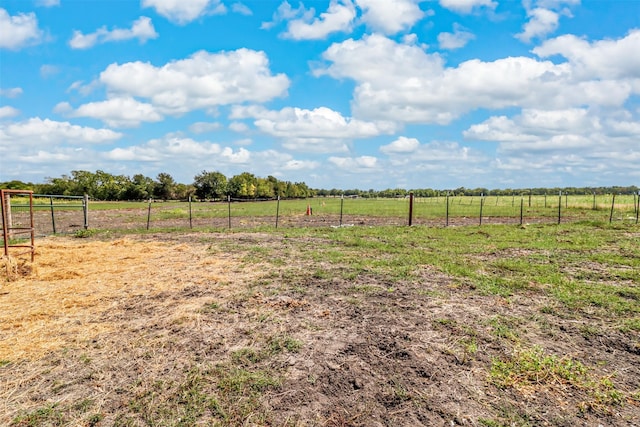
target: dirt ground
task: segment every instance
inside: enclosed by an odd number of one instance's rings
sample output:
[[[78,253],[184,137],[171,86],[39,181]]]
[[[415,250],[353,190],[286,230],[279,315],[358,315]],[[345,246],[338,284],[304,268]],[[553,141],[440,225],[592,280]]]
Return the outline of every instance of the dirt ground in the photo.
[[[540,382],[537,387],[517,389],[496,386],[488,376],[492,360],[509,354],[508,341],[496,337],[490,319],[519,322],[512,326],[523,338],[557,354],[569,355],[596,370],[598,378],[614,378],[619,388],[636,391],[640,383],[640,345],[635,337],[616,332],[606,335],[585,333],[584,325],[540,312],[540,294],[534,308],[529,294],[507,300],[498,296],[481,296],[449,277],[427,267],[420,267],[418,281],[386,283],[381,277],[363,275],[350,279],[313,274],[313,266],[293,259],[284,267],[247,263],[246,254],[257,247],[280,254],[303,249],[308,242],[285,241],[281,235],[254,233],[214,234],[164,234],[103,240],[56,237],[38,240],[36,262],[7,264],[0,288],[0,425],[242,425],[337,426],[425,426],[482,425],[627,426],[640,425],[638,400],[630,400],[611,406],[566,382]],[[224,375],[220,370],[245,373],[255,380],[245,389]],[[265,372],[273,382],[257,382]],[[202,396],[218,396],[215,405],[209,400]]]

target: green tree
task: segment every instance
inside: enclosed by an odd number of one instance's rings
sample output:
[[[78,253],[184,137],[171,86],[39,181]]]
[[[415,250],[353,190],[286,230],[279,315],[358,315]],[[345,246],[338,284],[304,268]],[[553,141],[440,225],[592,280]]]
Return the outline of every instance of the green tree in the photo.
[[[176,182],[170,174],[166,173],[161,173],[157,176],[153,191],[153,197],[164,200],[170,200],[175,198],[176,188]]]
[[[202,200],[212,198],[212,199],[221,198],[227,193],[227,177],[220,172],[212,172],[202,171],[200,174],[195,176],[194,180],[195,196]]]

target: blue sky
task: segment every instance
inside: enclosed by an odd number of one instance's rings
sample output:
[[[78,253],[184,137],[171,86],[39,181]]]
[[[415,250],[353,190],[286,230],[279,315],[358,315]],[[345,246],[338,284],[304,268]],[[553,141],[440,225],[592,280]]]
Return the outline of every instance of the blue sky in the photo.
[[[640,0],[511,0],[343,0],[321,1],[132,0],[4,0],[0,5],[0,181],[15,180],[38,182],[79,170],[154,177],[169,172],[177,182],[190,183],[200,171],[219,171],[229,177],[242,172],[306,183],[313,188],[508,188],[628,185],[640,184]]]

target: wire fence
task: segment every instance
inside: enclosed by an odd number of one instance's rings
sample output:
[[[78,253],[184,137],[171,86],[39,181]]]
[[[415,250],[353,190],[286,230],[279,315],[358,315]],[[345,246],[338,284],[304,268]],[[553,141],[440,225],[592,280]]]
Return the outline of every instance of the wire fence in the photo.
[[[391,199],[332,197],[297,200],[244,200],[228,198],[224,200],[211,202],[167,202],[150,200],[144,203],[113,203],[91,202],[91,228],[141,230],[184,229],[231,229],[305,227],[333,227],[395,225],[454,226],[469,225],[547,223],[566,223],[584,221],[637,224],[640,208],[640,196],[634,194],[586,196],[566,195],[544,196],[474,196],[411,197]]]
[[[640,195],[572,195],[559,194],[555,195],[509,196],[464,196],[446,195],[434,197],[370,198],[333,197],[287,200],[245,200],[229,198],[217,201],[167,201],[151,200],[144,202],[105,202],[91,201],[85,196],[34,195],[34,220],[37,235],[82,233],[93,230],[129,230],[133,231],[160,230],[202,230],[307,227],[329,227],[402,225],[443,227],[470,225],[548,223],[568,223],[581,221],[638,224],[640,209]],[[16,221],[28,214],[28,204],[15,200],[10,207]]]

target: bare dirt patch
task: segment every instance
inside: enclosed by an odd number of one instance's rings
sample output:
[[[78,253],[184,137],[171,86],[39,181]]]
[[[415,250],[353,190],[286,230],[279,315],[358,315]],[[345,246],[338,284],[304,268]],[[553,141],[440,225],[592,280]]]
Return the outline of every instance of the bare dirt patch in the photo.
[[[274,425],[316,426],[546,425],[639,425],[638,402],[627,397],[616,405],[600,401],[578,382],[543,383],[525,390],[499,385],[490,376],[494,360],[509,360],[516,340],[536,343],[553,354],[569,355],[587,365],[596,379],[611,378],[621,390],[632,392],[640,387],[640,353],[636,336],[582,324],[539,308],[552,304],[534,291],[511,299],[480,295],[467,285],[427,266],[418,266],[415,280],[397,281],[371,274],[343,277],[337,265],[325,275],[315,273],[316,265],[293,256],[311,242],[265,233],[159,235],[103,241],[85,239],[55,238],[39,241],[35,263],[18,277],[0,282],[0,425]],[[281,267],[248,261],[251,250],[265,250],[287,261]]]

